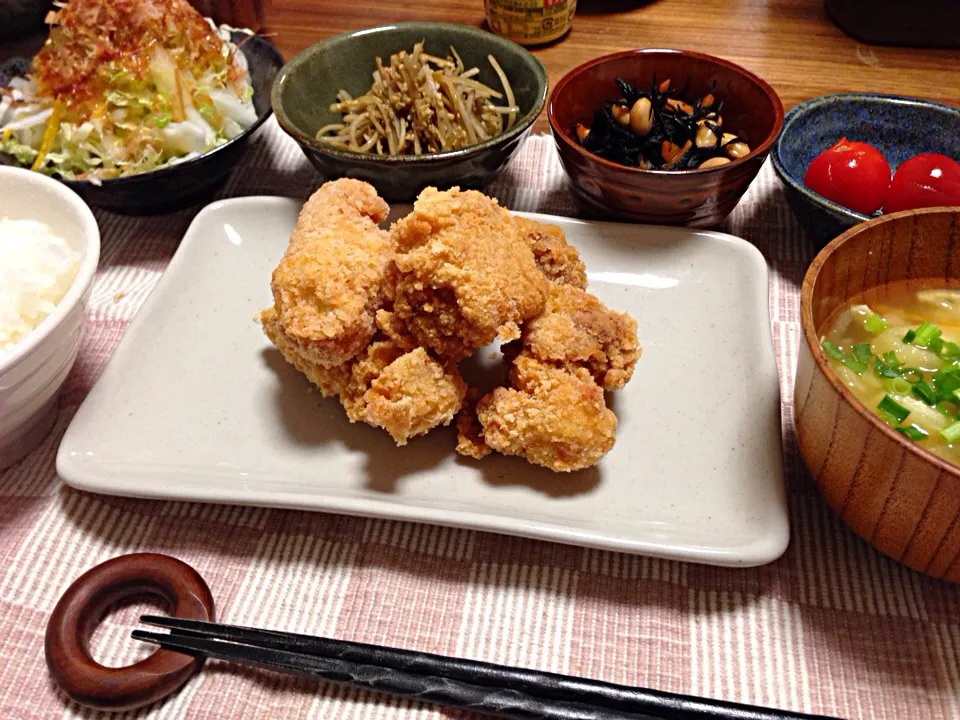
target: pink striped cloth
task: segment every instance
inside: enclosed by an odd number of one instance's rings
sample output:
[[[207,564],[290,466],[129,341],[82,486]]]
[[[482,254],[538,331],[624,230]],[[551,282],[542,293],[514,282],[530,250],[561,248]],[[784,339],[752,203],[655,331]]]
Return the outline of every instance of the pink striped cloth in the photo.
[[[960,717],[960,590],[919,575],[880,555],[842,526],[817,495],[798,458],[792,418],[793,377],[799,341],[798,286],[815,249],[795,223],[769,165],[727,222],[726,230],[757,244],[771,265],[770,310],[781,375],[783,436],[793,539],[783,559],[762,568],[733,570],[678,563],[467,531],[305,512],[120,499],[76,492],[58,482],[53,461],[60,438],[133,316],[162,273],[197,209],[159,217],[128,218],[98,213],[104,249],[80,357],[63,393],[59,423],[40,449],[0,476],[0,658],[0,716],[6,718],[95,717],[60,694],[47,674],[43,652],[44,625],[61,592],[81,573],[107,558],[134,551],[156,551],[176,556],[197,568],[212,588],[223,622],[278,628],[476,658],[668,690],[845,717],[889,720]],[[131,717],[156,718],[467,718],[463,712],[446,712],[317,683],[211,663],[176,695]],[[319,182],[312,168],[272,120],[260,132],[221,196],[265,194],[305,197]],[[511,209],[573,215],[575,209],[550,138],[533,137],[492,190]],[[149,652],[128,637],[140,606],[127,606],[110,614],[94,636],[94,655],[106,664],[123,665]]]

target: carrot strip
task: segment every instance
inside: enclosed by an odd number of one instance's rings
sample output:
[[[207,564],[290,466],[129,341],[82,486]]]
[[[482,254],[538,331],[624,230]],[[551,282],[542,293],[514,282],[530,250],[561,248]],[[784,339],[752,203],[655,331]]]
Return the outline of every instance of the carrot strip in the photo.
[[[52,112],[45,126],[38,154],[31,167],[31,170],[36,170],[42,167],[44,160],[51,149],[55,141],[60,127],[60,123],[62,112],[62,103],[58,97],[54,102]]]

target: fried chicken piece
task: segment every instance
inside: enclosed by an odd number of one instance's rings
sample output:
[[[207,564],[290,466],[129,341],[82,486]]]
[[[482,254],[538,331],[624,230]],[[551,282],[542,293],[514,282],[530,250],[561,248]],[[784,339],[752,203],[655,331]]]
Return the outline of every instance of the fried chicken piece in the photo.
[[[275,308],[268,308],[259,314],[258,319],[267,337],[277,346],[284,358],[318,387],[324,397],[338,396],[350,422],[362,422],[386,430],[398,445],[405,445],[410,438],[451,422],[459,410],[467,389],[455,366],[441,364],[420,347],[409,352],[388,339],[375,340],[356,357],[338,366],[326,367],[314,363],[302,355],[296,345],[290,342],[280,326]]]
[[[386,430],[398,445],[405,445],[410,438],[428,432],[437,426],[449,424],[460,409],[467,389],[454,364],[442,364],[433,358],[422,347],[406,351],[390,340],[376,340],[351,363],[350,375],[340,396],[341,401],[351,422],[359,421]]]
[[[455,366],[438,362],[422,348],[406,351],[390,340],[376,340],[352,362],[349,378],[341,395],[341,401],[351,422],[360,421],[387,431],[398,445],[405,445],[409,438],[425,433],[438,426],[449,424],[459,411],[467,389]]]
[[[405,350],[411,350],[418,347],[417,340],[408,332],[405,324],[400,319],[395,312],[385,309],[381,309],[377,311],[376,320],[377,327],[383,334]]]
[[[350,378],[350,365],[346,364],[330,367],[321,366],[304,357],[296,343],[283,332],[275,307],[269,307],[259,313],[256,319],[267,337],[278,349],[286,361],[307,377],[309,381],[319,388],[323,397],[340,396],[344,391]]]
[[[363,420],[372,425],[385,429],[399,446],[406,444],[408,438],[425,433],[438,426],[449,424],[460,408],[467,390],[466,385],[453,365],[444,366],[430,356],[424,348],[417,348],[404,354],[388,365],[370,385],[362,398],[365,406]]]
[[[594,296],[576,287],[552,283],[548,300],[542,313],[524,327],[522,354],[562,367],[586,369],[604,390],[620,390],[631,377],[642,350],[638,342],[636,321],[628,315],[611,310]]]
[[[603,390],[620,389],[626,384],[641,353],[636,336],[636,323],[630,316],[612,311],[595,297],[572,285],[552,283],[545,310],[525,326],[522,341],[500,346],[505,360],[513,363],[509,388],[498,388],[476,402],[469,398],[457,417],[458,436],[457,453],[480,459],[493,450],[526,457],[529,461],[559,472],[590,467],[613,446],[617,417],[606,407]]]
[[[307,201],[301,211],[284,256],[273,273],[271,285],[279,321],[288,342],[297,348],[300,357],[316,365],[331,367],[340,365],[356,355],[370,343],[375,331],[375,314],[386,298],[388,274],[393,255],[393,246],[389,233],[376,226],[388,216],[389,207],[369,184],[351,179],[342,179],[323,184]]]
[[[491,449],[483,439],[483,428],[477,416],[477,405],[482,396],[476,388],[469,388],[462,407],[456,417],[456,425],[458,432],[456,451],[461,455],[477,459],[481,459],[491,453]]]
[[[340,400],[350,422],[367,422],[366,417],[367,402],[363,398],[376,379],[393,363],[405,354],[404,350],[388,339],[376,339],[356,357],[347,363],[348,369],[348,376],[340,395]]]
[[[368,184],[343,179],[323,185],[305,204],[285,254],[273,275],[274,306],[259,313],[258,322],[282,354],[327,396],[337,395],[349,419],[385,429],[399,445],[457,417],[459,453],[480,459],[495,449],[562,473],[593,466],[614,444],[617,419],[604,403],[603,389],[618,389],[626,383],[640,354],[635,323],[629,316],[614,312],[583,290],[586,280],[582,261],[558,228],[511,216],[492,199],[474,191],[425,189],[409,215],[396,223],[389,234],[376,227],[389,210]],[[510,387],[500,387],[484,396],[467,388],[455,363],[498,337],[507,362],[511,362]]]
[[[617,417],[606,407],[603,392],[585,369],[560,369],[528,357],[520,356],[511,371],[512,388],[497,388],[482,398],[477,405],[477,417],[483,429],[482,434],[484,444],[504,454],[522,456],[532,463],[559,472],[570,472],[592,466],[614,446]]]
[[[543,274],[552,282],[569,285],[582,289],[586,289],[587,281],[585,267],[576,249],[568,243],[563,232],[559,227],[542,223],[515,215],[514,220],[523,238],[532,250],[536,263]]]
[[[492,199],[476,191],[461,191],[457,188],[443,192],[429,187],[420,194],[411,213],[393,226],[392,233],[397,249],[394,312],[419,345],[429,347],[442,357],[458,361],[498,337],[506,342],[520,336],[519,324],[539,313],[546,299],[548,281],[538,269],[531,249],[522,239],[514,219]]]

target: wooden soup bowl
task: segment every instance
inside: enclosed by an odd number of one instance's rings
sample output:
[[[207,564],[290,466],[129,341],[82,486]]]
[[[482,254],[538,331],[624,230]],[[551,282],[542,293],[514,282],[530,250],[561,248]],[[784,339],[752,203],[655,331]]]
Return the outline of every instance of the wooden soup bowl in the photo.
[[[892,430],[863,405],[838,378],[820,347],[821,337],[833,315],[855,295],[875,288],[882,298],[882,286],[902,279],[917,287],[944,286],[947,280],[960,281],[960,209],[937,208],[903,212],[870,220],[843,233],[822,250],[806,272],[801,293],[801,323],[805,342],[800,345],[794,400],[796,429],[802,459],[825,500],[856,533],[887,555],[922,573],[960,583],[960,468],[941,459]]]

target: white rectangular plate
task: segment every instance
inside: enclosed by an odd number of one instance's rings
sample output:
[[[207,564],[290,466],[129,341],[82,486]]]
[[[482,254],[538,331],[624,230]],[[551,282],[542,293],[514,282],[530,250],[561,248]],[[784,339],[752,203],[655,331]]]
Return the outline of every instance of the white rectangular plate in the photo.
[[[197,215],[162,279],[130,326],[103,375],[77,413],[60,446],[56,469],[67,484],[83,490],[119,495],[301,508],[459,526],[607,549],[723,565],[758,565],[777,559],[787,546],[789,531],[781,457],[779,387],[768,316],[767,269],[760,252],[744,241],[722,233],[530,216],[562,227],[587,264],[590,290],[612,307],[636,317],[644,352],[630,384],[611,398],[619,421],[615,448],[594,468],[567,476],[498,455],[476,462],[455,455],[453,428],[440,429],[399,449],[381,430],[348,423],[336,399],[324,399],[271,348],[252,316],[270,303],[269,276],[285,249],[301,203],[283,198],[245,198],[215,202]]]

